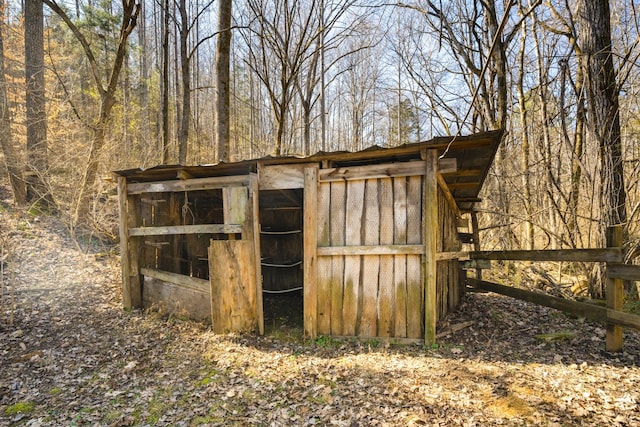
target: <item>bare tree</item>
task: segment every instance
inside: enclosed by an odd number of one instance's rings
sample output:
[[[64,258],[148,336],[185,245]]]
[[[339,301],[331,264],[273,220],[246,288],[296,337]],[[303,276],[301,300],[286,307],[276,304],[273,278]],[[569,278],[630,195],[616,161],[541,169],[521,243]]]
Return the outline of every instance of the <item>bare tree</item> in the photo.
[[[92,126],[93,135],[90,152],[73,219],[77,222],[87,222],[89,214],[91,210],[93,189],[98,171],[101,151],[105,143],[105,138],[113,107],[116,102],[116,91],[118,87],[118,80],[124,64],[125,54],[128,39],[136,25],[137,17],[141,7],[133,0],[122,0],[122,19],[119,34],[119,38],[114,61],[108,73],[106,85],[104,84],[101,69],[95,57],[91,46],[81,31],[69,17],[65,10],[54,0],[41,0],[61,18],[72,32],[82,47],[89,64],[94,81],[95,87],[100,96],[100,108]]]
[[[45,179],[48,169],[47,136],[47,122],[45,85],[43,4],[41,0],[25,0],[25,62],[26,84],[26,114],[27,136],[27,156],[26,193],[27,201],[37,203],[50,210],[55,207],[52,195]]]
[[[13,143],[11,127],[12,123],[7,94],[7,83],[5,75],[4,54],[5,7],[4,0],[0,0],[0,144],[4,157],[15,202],[23,205],[26,201],[26,189],[23,174],[23,163],[19,159],[19,154]]]
[[[602,183],[600,200],[601,214],[601,225],[603,240],[609,246],[613,244],[611,234],[607,232],[608,227],[619,226],[627,227],[626,194],[625,190],[619,105],[619,93],[620,89],[613,60],[609,0],[580,0],[577,19],[579,23],[579,44],[582,54],[582,66],[585,71],[586,82],[585,87],[587,100],[588,134],[598,142],[600,157],[600,173]],[[596,281],[590,290],[593,297],[600,297],[604,295],[603,281]]]
[[[216,100],[216,136],[218,151],[218,157],[219,161],[229,162],[230,158],[230,68],[231,36],[232,0],[219,0],[219,5],[218,28],[219,34],[216,55],[216,85],[217,89]]]

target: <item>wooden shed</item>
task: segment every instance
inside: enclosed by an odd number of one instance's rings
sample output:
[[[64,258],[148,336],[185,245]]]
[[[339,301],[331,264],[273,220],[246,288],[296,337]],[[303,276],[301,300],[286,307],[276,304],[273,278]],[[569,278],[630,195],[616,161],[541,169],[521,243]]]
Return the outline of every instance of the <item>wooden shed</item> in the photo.
[[[319,335],[421,339],[434,342],[436,321],[458,305],[463,289],[459,260],[462,241],[458,231],[465,213],[471,212],[502,137],[501,130],[455,138],[447,137],[391,148],[374,147],[360,152],[319,153],[306,158],[279,157],[203,166],[165,166],[116,172],[120,205],[120,228],[124,308],[159,306],[180,311],[195,319],[210,319],[215,332],[264,330],[263,294],[300,290],[305,335],[313,338]]]

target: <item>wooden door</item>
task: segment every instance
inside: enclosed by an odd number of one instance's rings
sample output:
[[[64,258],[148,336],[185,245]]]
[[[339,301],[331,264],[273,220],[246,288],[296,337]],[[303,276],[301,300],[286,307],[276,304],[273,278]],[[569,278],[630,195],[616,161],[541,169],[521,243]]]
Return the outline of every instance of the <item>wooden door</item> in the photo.
[[[242,225],[242,232],[240,236],[230,235],[227,240],[211,240],[208,252],[211,293],[212,329],[217,333],[252,331],[257,330],[263,334],[262,289],[260,263],[260,252],[258,231],[258,189],[256,176],[250,176],[249,187],[226,187],[223,192],[224,225]]]

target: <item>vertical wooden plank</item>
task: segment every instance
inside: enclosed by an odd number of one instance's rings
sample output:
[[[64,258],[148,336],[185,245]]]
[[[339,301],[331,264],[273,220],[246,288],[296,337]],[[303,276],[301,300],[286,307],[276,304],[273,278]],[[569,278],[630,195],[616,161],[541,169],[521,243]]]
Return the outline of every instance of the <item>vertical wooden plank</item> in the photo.
[[[624,292],[622,279],[606,278],[606,294],[607,308],[610,309],[620,311],[623,309],[623,304]],[[617,352],[622,351],[622,327],[611,323],[607,323],[606,332],[606,350],[610,352]],[[610,247],[622,247],[623,243],[623,231],[622,226],[615,226],[607,229],[607,242]]]
[[[388,255],[380,256],[379,290],[378,303],[378,314],[377,335],[383,337],[388,337],[392,335],[394,330],[393,315],[395,306],[394,301],[394,257]],[[393,212],[394,208],[393,189],[392,179],[382,179],[379,181],[380,189],[380,245],[390,245],[394,243],[394,217]]]
[[[222,189],[223,197],[223,208],[224,224],[243,224],[245,219],[248,200],[247,195],[247,187],[226,187]]]
[[[344,275],[344,256],[333,256],[331,259],[331,333],[334,335],[343,335],[343,299],[344,285],[343,281]],[[331,182],[331,221],[330,225],[331,233],[330,238],[332,246],[345,246],[346,196],[346,185],[344,181]]]
[[[118,187],[120,219],[119,229],[121,240],[123,303],[123,307],[126,309],[137,307],[142,307],[142,278],[139,271],[140,243],[140,238],[136,237],[129,237],[129,229],[137,226],[137,214],[138,210],[136,204],[138,197],[127,195],[127,189],[126,178],[122,177],[118,177]]]
[[[318,186],[318,166],[305,168],[304,175],[304,200],[303,207],[304,213],[303,230],[304,246],[303,250],[304,254],[304,262],[303,266],[304,274],[304,301],[303,306],[305,335],[314,340],[317,336],[317,255],[317,239],[318,231],[317,218]]]
[[[423,338],[422,327],[424,319],[423,314],[424,292],[423,265],[421,256],[411,255],[407,255],[407,337],[412,338]],[[423,211],[423,176],[413,176],[408,178],[407,201],[407,244],[421,244],[423,239],[422,226],[423,221],[422,217]]]
[[[259,194],[258,177],[252,173],[250,180],[249,197],[249,201],[248,205],[251,206],[250,215],[252,226],[251,232],[253,243],[253,252],[252,250],[255,280],[256,312],[259,335],[264,335],[264,319],[261,262],[260,229],[259,220]]]
[[[360,314],[359,309],[361,265],[361,256],[345,256],[345,264],[343,306],[343,333],[348,336],[355,336],[357,331],[357,325]],[[364,180],[347,181],[346,217],[345,226],[346,234],[345,245],[362,245],[362,223],[364,206],[365,184]]]
[[[331,334],[331,301],[332,297],[331,290],[331,257],[323,256],[317,259],[318,270],[317,285],[317,330],[318,334]],[[330,245],[330,223],[331,201],[330,193],[331,187],[330,183],[327,182],[318,184],[318,204],[317,208],[318,216],[317,220],[318,226],[317,245],[320,247]]]
[[[394,322],[393,336],[398,337],[407,337],[407,276],[406,272],[407,264],[407,255],[397,255],[392,258],[394,258],[394,278],[393,282],[395,295]],[[401,245],[407,243],[407,178],[403,177],[393,178],[393,198],[394,220],[394,244]]]
[[[209,258],[212,328],[215,333],[237,332],[255,330],[257,325],[256,290],[255,272],[252,263],[253,242],[247,240],[225,241],[221,240],[217,241],[211,240],[209,250]]]
[[[425,252],[424,257],[425,262],[424,285],[425,290],[424,297],[424,333],[425,345],[435,344],[436,336],[437,308],[436,284],[437,270],[436,256],[437,252],[438,212],[438,205],[437,201],[438,193],[437,170],[437,151],[432,149],[427,151],[426,160],[426,166],[424,180],[424,204],[423,211]]]
[[[358,335],[366,337],[373,337],[377,336],[377,307],[379,280],[379,255],[362,256],[362,310],[359,330]],[[364,214],[364,245],[379,245],[380,241],[380,213],[378,187],[378,179],[367,179],[365,183]]]
[[[473,243],[474,251],[481,251],[481,246],[479,238],[479,225],[476,211],[472,209],[471,216],[472,231]],[[482,269],[476,267],[475,272],[475,278],[478,280],[482,280]]]
[[[125,309],[132,309],[131,286],[131,264],[129,248],[129,228],[130,224],[129,220],[128,209],[127,191],[126,178],[119,176],[117,179],[117,188],[119,207],[119,215],[120,219],[119,228],[122,277],[122,283],[123,305]]]

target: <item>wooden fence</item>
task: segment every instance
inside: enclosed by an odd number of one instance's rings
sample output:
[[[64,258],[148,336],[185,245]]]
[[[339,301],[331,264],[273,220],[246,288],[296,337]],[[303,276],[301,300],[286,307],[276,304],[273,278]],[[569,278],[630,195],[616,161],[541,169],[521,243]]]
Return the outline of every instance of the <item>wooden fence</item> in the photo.
[[[618,247],[598,249],[537,250],[529,251],[522,250],[508,251],[477,251],[468,253],[470,260],[475,261],[507,260],[522,261],[591,262],[606,263],[606,308],[594,304],[584,303],[530,291],[471,278],[467,279],[468,284],[477,289],[498,293],[540,305],[551,307],[571,314],[607,323],[606,346],[606,351],[620,351],[622,347],[622,327],[628,327],[640,330],[640,316],[629,314],[622,311],[623,305],[623,280],[640,281],[640,266],[631,265],[623,263],[623,253],[620,247],[622,242],[620,228],[611,229],[614,237],[613,241]]]

